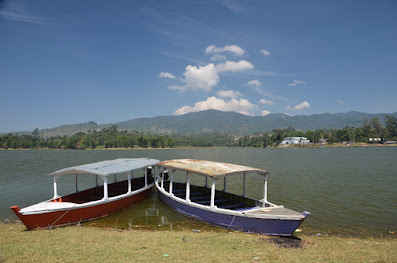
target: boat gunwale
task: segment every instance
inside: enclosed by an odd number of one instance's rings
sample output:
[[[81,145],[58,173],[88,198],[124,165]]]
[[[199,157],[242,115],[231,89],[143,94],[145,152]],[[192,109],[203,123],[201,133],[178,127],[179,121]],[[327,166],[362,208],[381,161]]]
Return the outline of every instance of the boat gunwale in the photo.
[[[50,213],[54,212],[72,210],[82,209],[90,207],[118,201],[131,196],[136,195],[154,186],[154,181],[149,184],[145,187],[145,186],[133,191],[129,193],[125,193],[111,197],[107,199],[102,199],[86,202],[81,204],[72,202],[50,202],[54,200],[53,198],[48,200],[41,202],[35,204],[27,207],[21,208],[19,212],[23,215],[30,215]],[[55,204],[64,203],[68,203],[73,204],[73,206],[67,207],[49,209],[45,209],[29,211],[23,211],[30,207],[36,206],[40,204],[44,204],[46,203],[51,203]],[[75,194],[74,192],[70,195]],[[90,189],[85,189],[88,190]],[[58,196],[61,197],[63,196]]]
[[[288,220],[302,220],[306,218],[303,214],[297,215],[287,215],[289,216],[282,215],[256,214],[250,213],[249,209],[248,211],[237,211],[229,209],[219,208],[216,206],[213,208],[207,205],[200,204],[193,202],[189,202],[182,198],[176,196],[172,194],[172,195],[164,189],[161,189],[156,180],[155,182],[156,187],[158,191],[159,191],[167,197],[173,200],[178,202],[195,208],[222,214],[229,215],[237,216],[254,218],[263,219]],[[245,197],[245,198],[256,201],[261,201],[256,199]],[[272,204],[275,207],[284,207],[280,206]],[[234,195],[236,194],[230,193]],[[291,210],[295,212],[297,211]]]

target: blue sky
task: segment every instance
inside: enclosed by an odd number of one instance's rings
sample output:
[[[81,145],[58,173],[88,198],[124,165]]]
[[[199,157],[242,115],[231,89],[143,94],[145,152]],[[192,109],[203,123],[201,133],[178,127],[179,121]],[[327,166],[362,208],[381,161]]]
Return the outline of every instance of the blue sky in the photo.
[[[143,117],[179,114],[208,109],[240,112],[252,116],[284,112],[294,115],[359,111],[373,113],[391,113],[397,111],[397,1],[264,1],[260,0],[234,1],[230,0],[208,1],[52,1],[10,1],[0,1],[0,132],[27,131],[98,120],[102,123],[111,123]]]

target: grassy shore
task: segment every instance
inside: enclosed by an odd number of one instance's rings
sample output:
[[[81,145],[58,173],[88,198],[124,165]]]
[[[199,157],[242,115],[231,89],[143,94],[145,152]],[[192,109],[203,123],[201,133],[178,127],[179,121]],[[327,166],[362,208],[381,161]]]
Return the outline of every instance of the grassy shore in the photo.
[[[397,262],[397,241],[396,237],[382,238],[368,238],[332,236],[321,236],[306,234],[297,234],[298,239],[272,237],[225,231],[221,233],[209,232],[177,231],[127,231],[75,226],[50,230],[26,231],[23,225],[14,223],[10,224],[0,223],[0,262],[324,262]]]

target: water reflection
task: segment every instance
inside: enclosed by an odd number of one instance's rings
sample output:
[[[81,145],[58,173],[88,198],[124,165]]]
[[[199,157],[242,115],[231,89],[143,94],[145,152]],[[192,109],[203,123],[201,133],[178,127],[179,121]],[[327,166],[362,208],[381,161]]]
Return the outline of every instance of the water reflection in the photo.
[[[222,232],[226,230],[216,227],[188,218],[176,212],[170,208],[160,200],[158,199],[157,194],[154,190],[149,198],[141,202],[130,208],[104,218],[88,222],[83,225],[88,226],[94,226],[99,227],[132,230],[137,229],[135,230],[172,231],[178,231],[182,230]]]

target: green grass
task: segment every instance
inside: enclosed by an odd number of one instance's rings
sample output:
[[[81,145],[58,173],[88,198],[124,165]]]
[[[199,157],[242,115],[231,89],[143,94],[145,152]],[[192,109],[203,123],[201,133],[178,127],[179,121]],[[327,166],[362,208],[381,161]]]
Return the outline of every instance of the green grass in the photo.
[[[255,235],[243,233],[225,231],[221,233],[209,232],[177,231],[127,231],[75,226],[50,230],[26,231],[24,226],[20,224],[8,224],[0,223],[0,262],[162,262],[397,262],[397,239],[391,235],[387,238],[369,238],[330,236],[314,236],[302,234],[298,235],[299,239],[290,239]]]

